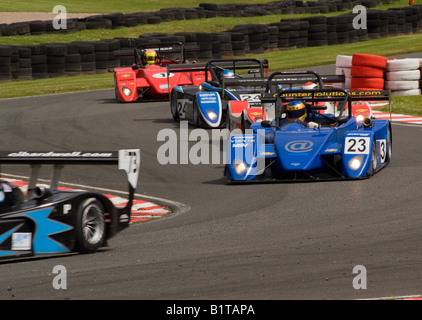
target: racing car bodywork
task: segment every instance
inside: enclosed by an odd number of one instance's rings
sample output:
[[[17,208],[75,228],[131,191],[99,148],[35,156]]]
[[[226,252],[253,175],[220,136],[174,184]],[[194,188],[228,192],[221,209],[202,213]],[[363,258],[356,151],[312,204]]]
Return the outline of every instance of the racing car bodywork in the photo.
[[[212,128],[216,128],[224,125],[225,123],[230,124],[226,119],[229,114],[237,115],[237,111],[241,109],[241,113],[252,122],[258,119],[265,119],[260,102],[260,96],[265,90],[266,81],[261,81],[261,86],[255,86],[254,81],[259,78],[266,79],[268,67],[268,63],[266,60],[250,59],[226,59],[222,60],[211,60],[204,67],[177,65],[169,65],[167,69],[167,74],[170,75],[191,70],[205,73],[205,81],[198,85],[188,85],[172,87],[170,100],[171,112],[172,116],[175,121],[186,120],[197,127]],[[223,70],[231,70],[234,74],[234,78],[227,79],[222,76]]]
[[[230,136],[225,174],[231,182],[257,181],[290,181],[334,179],[356,179],[369,177],[386,166],[390,162],[392,151],[392,137],[390,121],[359,117],[355,118],[350,107],[354,101],[389,100],[389,91],[368,91],[350,92],[340,89],[316,89],[312,90],[285,90],[275,94],[268,94],[263,98],[263,102],[276,103],[276,117],[272,122],[266,121],[252,124],[250,131],[244,134],[234,134]],[[307,110],[307,121],[311,121],[317,125],[309,127],[307,123],[302,121],[290,121],[286,118],[285,105],[289,101],[299,99],[305,103]],[[320,113],[328,108],[320,104],[328,102],[335,104],[336,109],[331,113]]]
[[[21,190],[15,186],[5,181],[1,181],[0,202],[0,260],[33,257],[41,257],[64,254],[75,252],[86,253],[96,252],[110,238],[129,226],[132,204],[138,177],[140,158],[140,152],[138,148],[116,152],[87,153],[75,152],[66,153],[44,152],[10,152],[0,155],[0,164],[30,164],[32,169],[26,202]],[[118,168],[126,172],[129,184],[128,202],[125,207],[116,207],[106,196],[99,193],[86,191],[57,191],[59,174],[63,165],[79,165],[91,164],[96,165],[105,165],[118,164]],[[53,173],[50,187],[37,186],[37,176],[41,165],[53,165]]]
[[[205,80],[203,72],[187,72],[180,74],[171,74],[167,77],[166,66],[170,64],[183,64],[187,63],[185,56],[185,49],[183,43],[178,42],[174,43],[161,43],[141,45],[134,49],[134,65],[130,67],[114,68],[115,92],[115,99],[119,102],[130,102],[148,100],[169,100],[169,87],[173,87],[179,85],[198,85]],[[143,65],[141,61],[141,51],[146,48],[151,48],[157,52],[157,60],[155,64],[149,64]]]

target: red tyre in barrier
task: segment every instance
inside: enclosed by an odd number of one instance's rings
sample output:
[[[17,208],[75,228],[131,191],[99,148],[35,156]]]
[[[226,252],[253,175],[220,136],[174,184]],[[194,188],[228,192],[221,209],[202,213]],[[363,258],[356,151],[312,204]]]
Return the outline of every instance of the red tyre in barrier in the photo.
[[[384,75],[384,69],[382,68],[368,66],[352,65],[351,70],[351,75],[352,77],[365,78],[382,78]]]
[[[387,58],[382,56],[373,55],[367,54],[353,54],[352,59],[352,65],[366,66],[371,67],[383,68],[384,69],[386,68],[387,60]]]
[[[351,83],[351,87],[352,89],[359,88],[378,89],[382,90],[384,87],[384,79],[382,78],[360,78],[352,77]]]

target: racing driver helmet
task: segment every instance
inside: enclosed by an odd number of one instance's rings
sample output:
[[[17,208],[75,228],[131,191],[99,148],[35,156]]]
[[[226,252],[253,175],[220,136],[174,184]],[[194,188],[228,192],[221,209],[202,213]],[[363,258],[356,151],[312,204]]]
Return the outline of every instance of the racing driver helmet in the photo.
[[[312,82],[309,82],[305,83],[302,87],[302,89],[307,90],[309,90],[317,88],[317,84],[316,84]]]
[[[287,120],[290,121],[295,121],[299,119],[301,120],[305,120],[306,116],[307,116],[306,107],[304,103],[302,101],[298,100],[294,100],[290,102],[289,102],[287,106],[286,105]]]
[[[156,51],[151,49],[147,49],[145,52],[145,58],[146,62],[148,65],[155,64],[157,56],[157,55]]]
[[[222,74],[223,78],[227,79],[230,78],[234,78],[234,72],[231,70],[225,70],[221,72],[223,73]]]

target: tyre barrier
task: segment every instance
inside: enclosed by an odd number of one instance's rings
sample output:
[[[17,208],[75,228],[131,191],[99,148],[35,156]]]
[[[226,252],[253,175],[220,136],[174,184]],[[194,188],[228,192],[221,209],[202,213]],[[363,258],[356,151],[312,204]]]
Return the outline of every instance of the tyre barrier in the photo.
[[[31,35],[38,35],[48,33],[64,33],[75,32],[87,29],[113,29],[121,27],[132,27],[147,24],[157,24],[168,21],[196,19],[203,19],[215,17],[247,17],[278,14],[320,14],[339,11],[350,10],[357,5],[364,5],[368,8],[374,7],[386,3],[391,3],[399,0],[329,0],[307,1],[284,0],[282,1],[273,1],[261,4],[215,4],[201,3],[197,8],[164,8],[154,12],[141,12],[125,14],[121,13],[115,13],[89,16],[81,19],[67,19],[67,29],[55,29],[52,20],[48,21],[40,21],[40,20],[7,24],[0,24],[0,36]]]
[[[403,26],[394,31],[395,36],[399,32],[422,32],[422,4],[407,7],[384,10],[368,10],[368,28],[355,30],[353,26],[354,13],[346,13],[333,17],[318,16],[294,19],[283,19],[279,22],[268,24],[243,24],[222,32],[213,33],[195,32],[179,32],[174,34],[156,33],[143,34],[133,39],[119,38],[97,41],[75,42],[68,44],[44,44],[29,46],[19,46],[19,48],[30,48],[32,54],[28,58],[28,49],[21,51],[20,57],[15,46],[4,46],[0,53],[0,81],[22,80],[31,78],[38,79],[70,75],[104,73],[120,66],[129,66],[134,62],[132,57],[115,57],[115,52],[122,49],[131,51],[139,44],[162,42],[183,42],[186,48],[199,48],[199,50],[187,50],[186,57],[190,60],[204,60],[243,55],[251,53],[262,53],[268,50],[284,50],[317,46],[350,43],[367,40],[374,37],[380,37],[387,34],[380,31],[377,24],[379,19],[388,22],[400,21]],[[148,21],[148,14],[142,13],[131,14],[128,21],[128,15],[118,13],[106,15],[108,22],[101,21],[102,27],[115,28]],[[187,10],[179,9],[160,10],[160,21],[186,18]],[[105,16],[88,17],[83,21],[77,20],[67,21],[72,27],[82,30],[87,28],[86,21],[92,22],[91,28]],[[339,65],[337,72],[346,76],[346,89],[352,86],[351,66]],[[31,23],[30,32],[40,32],[51,29],[48,22],[35,21]],[[219,14],[229,14],[229,10],[224,10],[218,5],[208,5],[200,4],[201,8],[207,8]],[[379,80],[370,80],[371,83],[358,83],[364,80],[355,80],[354,85],[380,85]],[[299,1],[294,1],[295,8],[308,8],[313,6],[310,1],[307,6]],[[240,5],[231,5],[244,11],[251,6],[247,4]],[[341,2],[355,5],[356,1],[336,0]],[[252,5],[254,9],[264,10],[265,6]],[[196,14],[197,17],[207,17],[206,9],[202,14]],[[29,32],[22,27],[20,32]],[[338,6],[329,10],[338,10]],[[188,14],[188,19],[194,17]]]
[[[391,60],[387,61],[386,70],[386,75],[385,88],[390,89],[393,96],[421,95],[421,69],[422,59],[412,58],[408,58],[406,59],[401,59]]]
[[[336,75],[345,75],[345,83],[333,84],[335,87],[353,90],[369,90],[367,89],[391,90],[391,96],[399,96],[422,95],[422,58],[416,58],[394,59],[389,60],[385,57],[365,54],[355,54],[352,56],[337,55],[336,60]]]
[[[335,71],[336,75],[344,75],[345,79],[345,83],[344,84],[338,83],[334,83],[333,86],[337,88],[351,89],[351,74],[352,60],[352,56],[338,55],[337,54],[336,61],[336,69]]]

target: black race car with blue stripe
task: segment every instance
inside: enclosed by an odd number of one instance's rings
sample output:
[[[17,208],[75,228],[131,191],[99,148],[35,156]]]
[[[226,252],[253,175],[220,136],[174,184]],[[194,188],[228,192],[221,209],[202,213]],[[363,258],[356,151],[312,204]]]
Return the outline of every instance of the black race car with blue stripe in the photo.
[[[129,226],[132,203],[138,177],[140,158],[140,152],[137,148],[115,152],[17,152],[7,152],[0,155],[0,164],[27,164],[31,166],[31,175],[26,196],[20,188],[7,181],[0,181],[0,260],[22,258],[52,256],[76,252],[85,253],[94,253],[112,237]],[[119,168],[126,172],[129,184],[128,201],[125,207],[118,208],[104,195],[96,192],[72,190],[68,191],[58,190],[59,175],[64,165],[112,165],[117,163]],[[50,187],[45,187],[37,184],[39,170],[42,164],[54,167]]]
[[[200,71],[205,72],[205,81],[198,86],[186,85],[173,87],[171,90],[170,99],[171,113],[174,120],[177,121],[185,120],[197,127],[210,128],[216,128],[226,125],[227,121],[228,110],[233,105],[240,103],[248,105],[249,112],[253,122],[257,116],[263,118],[260,98],[261,94],[265,92],[265,88],[268,69],[268,61],[255,59],[225,59],[221,60],[212,60],[203,65],[196,64],[174,65],[167,66],[167,74],[169,75],[178,72],[185,72]],[[259,81],[260,85],[256,85],[256,79],[266,79],[263,81]]]

